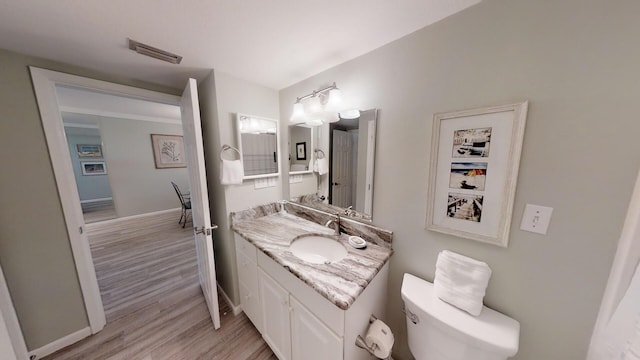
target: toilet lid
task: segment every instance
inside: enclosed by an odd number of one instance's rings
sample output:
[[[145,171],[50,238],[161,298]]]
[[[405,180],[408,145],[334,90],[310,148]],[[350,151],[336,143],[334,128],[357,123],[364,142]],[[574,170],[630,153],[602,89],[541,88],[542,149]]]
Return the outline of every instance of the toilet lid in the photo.
[[[508,356],[512,356],[517,353],[519,345],[519,332],[520,326],[519,322],[505,315],[484,306],[479,316],[473,316],[439,299],[433,289],[433,284],[409,274],[405,274],[401,290],[403,300],[416,310],[422,312],[436,321],[436,325],[448,328],[467,338],[468,342],[484,347],[491,347]]]

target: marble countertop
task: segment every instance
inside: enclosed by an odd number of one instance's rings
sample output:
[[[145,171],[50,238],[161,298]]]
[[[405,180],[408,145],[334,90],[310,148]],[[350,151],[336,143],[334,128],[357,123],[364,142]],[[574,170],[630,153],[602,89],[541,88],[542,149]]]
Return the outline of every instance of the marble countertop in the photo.
[[[340,261],[329,264],[312,264],[304,261],[293,255],[289,249],[291,242],[298,236],[310,233],[328,235],[334,235],[333,230],[321,225],[290,214],[276,213],[254,219],[240,222],[233,224],[232,229],[242,237],[252,243],[261,251],[337,306],[344,310],[348,309],[389,259],[392,253],[390,248],[382,247],[369,242],[365,249],[355,249],[348,244],[348,235],[342,234],[336,239],[344,244],[348,252],[347,256]]]

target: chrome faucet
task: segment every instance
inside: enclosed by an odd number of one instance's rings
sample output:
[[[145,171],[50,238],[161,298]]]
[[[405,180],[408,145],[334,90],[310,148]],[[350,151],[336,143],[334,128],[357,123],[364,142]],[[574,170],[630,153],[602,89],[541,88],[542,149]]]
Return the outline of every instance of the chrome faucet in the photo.
[[[335,214],[335,215],[337,219],[336,220],[332,219],[328,220],[325,225],[326,226],[335,230],[335,235],[340,235],[340,231],[341,221],[340,213],[339,212]]]
[[[350,217],[356,217],[357,213],[353,208],[353,206],[350,206],[344,210],[344,215]]]

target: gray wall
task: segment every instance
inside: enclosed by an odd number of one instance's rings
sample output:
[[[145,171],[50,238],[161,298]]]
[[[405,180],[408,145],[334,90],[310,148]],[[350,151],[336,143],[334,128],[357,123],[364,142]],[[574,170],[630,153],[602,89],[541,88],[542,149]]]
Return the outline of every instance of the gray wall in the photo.
[[[211,222],[219,226],[214,232],[213,241],[217,282],[229,297],[238,305],[239,297],[237,287],[237,275],[235,275],[235,251],[232,232],[230,228],[229,218],[226,205],[226,199],[225,186],[220,184],[220,164],[219,155],[222,144],[220,137],[216,88],[214,70],[198,85],[198,92],[201,114],[207,181]]]
[[[176,168],[156,169],[151,140],[151,134],[182,135],[182,125],[89,115],[84,115],[86,119],[97,125],[100,129],[65,128],[77,185],[81,200],[113,197],[117,217],[125,217],[181,207],[180,202],[170,182],[175,182],[184,193],[188,190],[189,182],[187,168]],[[82,176],[80,161],[104,160],[107,164],[107,175]],[[75,144],[103,144],[103,158],[78,158]],[[99,134],[93,137],[72,134],[92,133]]]
[[[112,190],[117,217],[123,217],[176,208],[181,206],[178,198],[170,182],[175,182],[183,192],[187,192],[189,181],[187,168],[176,168],[156,169],[155,165],[151,138],[151,134],[182,135],[182,125],[126,119],[99,117],[98,121],[103,139],[105,156],[107,160],[108,175]]]
[[[101,145],[102,143],[98,129],[93,129],[73,128],[65,127],[65,131],[69,148],[74,175],[76,182],[80,200],[92,200],[112,197],[108,175],[93,175],[89,176],[83,175],[82,171],[81,162],[90,161],[104,161],[104,156],[99,158],[79,158],[77,151],[77,144]],[[80,135],[84,132],[88,134],[94,133],[98,135]]]
[[[575,0],[555,1],[487,0],[456,15],[281,91],[281,118],[289,118],[295,98],[334,80],[354,108],[380,108],[375,172],[373,222],[395,232],[389,286],[388,320],[396,336],[394,359],[411,359],[406,344],[406,328],[400,295],[401,280],[405,271],[432,281],[438,251],[448,249],[485,261],[494,269],[484,303],[520,321],[521,329],[519,360],[575,360],[584,359],[637,172],[640,143],[636,139],[640,129],[637,98],[640,93],[640,47],[635,46],[640,29],[640,2],[628,0],[611,2]],[[527,99],[530,103],[509,245],[506,249],[424,230],[432,119],[433,113],[508,103]],[[518,230],[526,202],[555,208],[547,236],[543,236]]]
[[[211,214],[212,222],[220,226],[214,233],[214,244],[217,278],[219,284],[234,304],[240,304],[233,233],[230,229],[229,212],[243,210],[257,205],[269,203],[282,198],[282,185],[279,177],[275,186],[261,189],[254,189],[254,180],[246,180],[240,185],[220,186],[219,156],[222,143],[238,147],[236,130],[235,113],[240,113],[275,119],[279,119],[278,91],[249,82],[218,71],[213,71],[199,86],[199,99],[202,112],[203,131]],[[287,142],[280,140],[286,146]]]
[[[3,156],[0,192],[0,260],[28,348],[32,350],[86,327],[88,323],[75,268],[61,206],[49,157],[43,129],[28,69],[30,65],[179,95],[179,90],[167,88],[125,78],[102,74],[97,72],[38,58],[26,56],[0,49],[0,135],[0,151],[13,156]]]

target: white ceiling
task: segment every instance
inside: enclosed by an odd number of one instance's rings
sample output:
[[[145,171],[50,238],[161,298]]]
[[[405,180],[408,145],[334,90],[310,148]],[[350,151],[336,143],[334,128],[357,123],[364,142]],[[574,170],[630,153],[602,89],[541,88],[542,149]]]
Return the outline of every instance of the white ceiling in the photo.
[[[26,54],[44,57],[101,71],[181,88],[189,77],[202,78],[213,68],[278,90],[370,51],[479,2],[478,0],[171,0],[0,0],[0,47]],[[139,55],[127,48],[127,37],[184,56],[182,64],[174,65]]]

